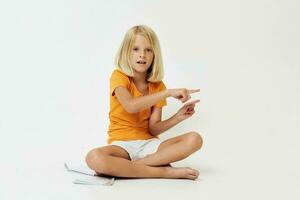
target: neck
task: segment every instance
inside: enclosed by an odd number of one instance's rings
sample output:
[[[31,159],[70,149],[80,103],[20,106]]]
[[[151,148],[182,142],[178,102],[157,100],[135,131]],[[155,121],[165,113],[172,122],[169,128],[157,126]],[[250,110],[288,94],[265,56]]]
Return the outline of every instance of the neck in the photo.
[[[134,74],[133,79],[135,83],[147,83],[146,77],[146,73],[140,73],[134,72]]]

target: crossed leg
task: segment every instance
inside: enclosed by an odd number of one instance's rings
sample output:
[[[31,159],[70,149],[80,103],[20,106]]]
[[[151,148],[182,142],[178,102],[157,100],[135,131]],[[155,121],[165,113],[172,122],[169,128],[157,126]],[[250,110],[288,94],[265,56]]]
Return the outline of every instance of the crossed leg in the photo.
[[[190,132],[170,139],[168,139],[161,143],[157,151],[153,154],[151,154],[145,157],[135,161],[132,161],[140,164],[144,164],[150,166],[159,166],[166,165],[173,162],[181,160],[187,157],[193,153],[201,148],[203,142],[201,137],[198,133],[194,132]]]
[[[177,148],[177,144],[183,139],[180,136],[166,141],[161,144],[158,151],[154,158],[154,154],[147,157],[147,159],[135,161],[131,161],[129,155],[123,148],[113,145],[97,148],[92,150],[87,154],[86,159],[88,166],[98,174],[102,174],[107,175],[121,177],[144,178],[150,177],[155,178],[177,178],[196,179],[200,173],[198,171],[187,167],[180,168],[166,167],[157,167],[160,165],[165,165],[169,163],[185,157],[191,154],[191,150],[185,150],[183,147],[183,153],[176,151],[180,156],[174,156],[174,148]],[[190,138],[195,138],[195,136],[189,136],[188,139],[184,139],[185,143],[180,144],[183,145],[190,145],[189,140],[193,140]],[[194,143],[193,151],[200,147],[198,143],[198,148]],[[170,155],[173,159],[167,159],[166,156]],[[194,133],[187,133],[190,135],[197,135]],[[158,160],[159,161],[155,161],[156,156]],[[169,153],[173,150],[173,154]],[[149,163],[150,165],[144,164]],[[171,149],[170,147],[174,147]]]

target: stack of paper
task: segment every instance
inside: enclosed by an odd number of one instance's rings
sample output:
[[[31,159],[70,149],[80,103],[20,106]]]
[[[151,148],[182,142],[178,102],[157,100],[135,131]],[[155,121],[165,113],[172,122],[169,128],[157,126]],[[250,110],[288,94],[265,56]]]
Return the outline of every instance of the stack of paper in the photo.
[[[68,173],[71,177],[72,181],[74,184],[93,185],[103,185],[110,186],[114,184],[115,178],[103,177],[95,175],[95,172],[87,167],[87,166],[82,164],[71,162],[65,162],[64,165]]]

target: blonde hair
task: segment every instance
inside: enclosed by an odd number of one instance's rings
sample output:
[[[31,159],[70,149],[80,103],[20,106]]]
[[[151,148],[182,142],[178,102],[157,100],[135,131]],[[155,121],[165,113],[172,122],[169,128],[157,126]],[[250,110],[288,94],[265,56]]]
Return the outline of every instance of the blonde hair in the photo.
[[[153,50],[154,55],[152,63],[147,73],[147,81],[152,82],[158,82],[162,80],[164,74],[163,69],[163,65],[160,46],[159,41],[155,33],[150,27],[143,25],[139,25],[133,27],[127,31],[116,56],[116,61],[115,59],[117,69],[121,70],[122,72],[131,77],[133,77],[133,70],[131,66],[130,65],[130,54],[133,48],[135,39],[138,34],[143,36],[149,40],[152,48]]]

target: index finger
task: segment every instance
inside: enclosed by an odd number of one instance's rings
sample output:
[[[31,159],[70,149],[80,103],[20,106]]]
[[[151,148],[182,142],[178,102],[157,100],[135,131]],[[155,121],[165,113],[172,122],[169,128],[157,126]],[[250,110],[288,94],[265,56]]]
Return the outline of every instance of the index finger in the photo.
[[[198,99],[197,100],[191,101],[185,104],[185,106],[195,104],[201,101]]]
[[[189,95],[190,94],[193,93],[200,92],[200,89],[191,89],[193,90],[188,90]]]

